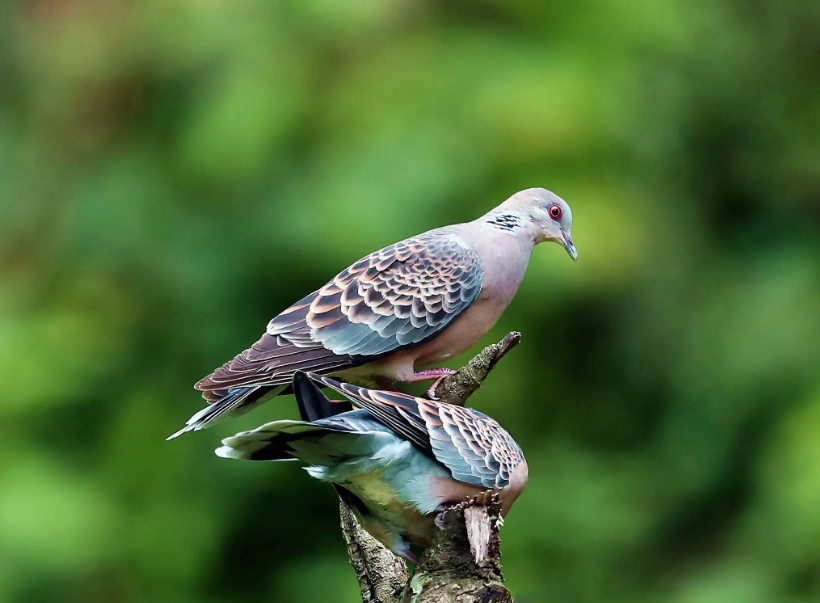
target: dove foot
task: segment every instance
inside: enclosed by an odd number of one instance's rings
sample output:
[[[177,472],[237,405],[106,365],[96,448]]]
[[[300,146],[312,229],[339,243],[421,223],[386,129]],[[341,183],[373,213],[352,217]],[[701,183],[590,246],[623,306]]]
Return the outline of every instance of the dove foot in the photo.
[[[435,380],[429,388],[427,393],[429,399],[434,400],[438,399],[435,395],[435,391],[442,380],[456,373],[456,370],[447,368],[438,368],[434,369],[428,369],[416,372],[409,378],[404,379],[405,382],[414,382],[430,380]]]
[[[434,523],[438,528],[443,529],[445,526],[445,514],[449,511],[458,507],[466,503],[443,503],[438,506],[436,515],[434,519]]]
[[[408,561],[414,564],[418,564],[419,558],[412,552],[408,543],[400,536],[396,536],[394,542],[394,546],[391,548],[393,552]]]

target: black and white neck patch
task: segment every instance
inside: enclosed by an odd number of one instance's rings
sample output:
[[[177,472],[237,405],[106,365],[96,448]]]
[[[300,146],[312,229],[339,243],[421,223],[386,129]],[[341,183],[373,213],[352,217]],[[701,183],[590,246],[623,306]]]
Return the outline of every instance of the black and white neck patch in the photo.
[[[488,224],[500,230],[511,232],[515,229],[522,226],[523,222],[522,218],[515,214],[503,213],[490,216],[487,220],[487,224]]]

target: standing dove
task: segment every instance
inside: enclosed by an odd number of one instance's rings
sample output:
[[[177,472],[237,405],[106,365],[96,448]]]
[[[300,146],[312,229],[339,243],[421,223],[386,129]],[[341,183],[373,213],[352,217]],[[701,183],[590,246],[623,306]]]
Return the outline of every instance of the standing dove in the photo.
[[[418,560],[408,545],[428,546],[436,514],[447,506],[457,504],[488,490],[498,492],[503,518],[527,484],[528,469],[521,450],[509,434],[493,419],[474,410],[393,392],[364,389],[315,374],[297,372],[292,385],[304,418],[310,418],[312,411],[325,418],[309,421],[276,421],[226,439],[215,454],[225,458],[271,461],[298,460],[308,465],[305,469],[313,477],[332,484],[365,529],[393,552],[413,562]],[[336,390],[352,401],[359,410],[350,410],[350,404],[329,401],[311,381]],[[331,410],[332,406],[340,406],[340,414]]]
[[[337,375],[347,381],[384,387],[391,382],[408,382],[440,379],[455,372],[445,367],[416,371],[416,367],[430,366],[466,351],[489,331],[509,305],[523,278],[534,245],[549,240],[563,245],[574,261],[578,256],[571,237],[572,214],[567,202],[541,187],[519,191],[490,212],[471,222],[442,227],[407,239],[370,254],[339,273],[324,286],[300,300],[270,321],[264,334],[255,344],[194,385],[210,405],[195,414],[168,440],[188,431],[203,429],[231,415],[236,416],[287,390],[295,370]]]

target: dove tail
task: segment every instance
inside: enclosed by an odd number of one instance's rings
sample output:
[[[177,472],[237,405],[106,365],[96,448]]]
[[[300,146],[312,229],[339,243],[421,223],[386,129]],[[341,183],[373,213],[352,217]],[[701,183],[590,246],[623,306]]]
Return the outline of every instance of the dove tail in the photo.
[[[332,401],[325,396],[314,382],[303,372],[297,371],[294,376],[293,383],[293,389],[302,420],[311,422],[335,416],[339,414],[353,410],[352,405],[346,401]]]
[[[230,416],[238,416],[248,412],[260,404],[277,395],[288,386],[285,385],[272,387],[256,386],[231,388],[220,398],[213,403],[194,414],[186,423],[184,427],[166,439],[170,440],[176,438],[184,433],[208,428],[224,420]]]
[[[333,462],[328,455],[332,454],[331,448],[323,446],[316,441],[331,432],[339,432],[336,430],[302,421],[282,420],[269,423],[251,431],[241,433],[223,440],[223,446],[215,450],[218,456],[225,458],[261,461],[301,460],[315,464],[323,461],[327,463]],[[307,442],[303,447],[299,442]],[[312,457],[305,460],[305,456]]]
[[[223,445],[215,451],[218,457],[247,460],[291,460],[295,457],[290,455],[288,443],[292,442],[298,432],[306,429],[310,431],[310,425],[300,421],[280,421],[270,423],[251,431],[241,433],[223,440]]]

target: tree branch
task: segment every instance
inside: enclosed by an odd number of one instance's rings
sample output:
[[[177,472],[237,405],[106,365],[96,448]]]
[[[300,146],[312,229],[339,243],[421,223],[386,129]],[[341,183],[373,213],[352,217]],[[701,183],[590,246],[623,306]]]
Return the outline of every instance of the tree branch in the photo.
[[[364,603],[512,603],[512,597],[504,585],[501,571],[498,532],[500,507],[496,496],[488,491],[471,500],[438,514],[431,545],[423,554],[410,581],[406,562],[383,546],[363,529],[345,503],[340,501],[341,526],[347,545],[350,561],[355,569]],[[520,332],[511,332],[498,343],[488,346],[455,374],[444,379],[434,390],[439,401],[463,406],[470,395],[476,391],[500,359],[521,340]]]
[[[474,499],[443,512],[437,516],[431,546],[424,552],[404,593],[401,603],[512,603],[512,596],[505,586],[500,561],[498,526],[500,514],[500,504],[497,495],[487,492]]]
[[[520,332],[514,331],[508,334],[498,343],[487,346],[464,367],[458,370],[458,372],[442,380],[435,389],[435,394],[439,401],[464,407],[467,398],[477,390],[489,373],[503,356],[520,342],[521,336]]]
[[[363,603],[391,603],[398,600],[409,578],[408,570],[405,561],[394,554],[375,539],[361,526],[345,502],[340,499],[340,513],[342,530],[347,546],[350,561],[355,570],[361,593]]]

